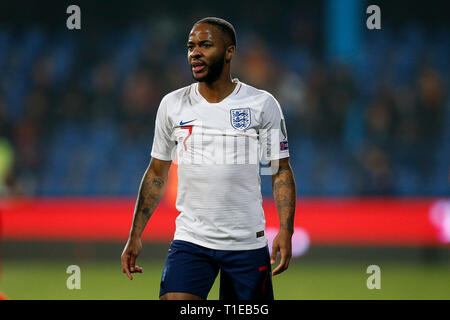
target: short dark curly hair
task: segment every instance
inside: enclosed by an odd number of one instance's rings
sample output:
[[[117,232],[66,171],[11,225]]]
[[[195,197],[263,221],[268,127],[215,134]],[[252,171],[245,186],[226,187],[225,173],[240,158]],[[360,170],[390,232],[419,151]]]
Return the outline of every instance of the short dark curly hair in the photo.
[[[235,30],[232,24],[225,20],[220,18],[214,17],[207,17],[197,21],[194,25],[194,26],[198,24],[203,23],[209,24],[217,27],[223,32],[227,35],[228,35],[231,41],[231,44],[235,46],[237,45],[236,34]]]

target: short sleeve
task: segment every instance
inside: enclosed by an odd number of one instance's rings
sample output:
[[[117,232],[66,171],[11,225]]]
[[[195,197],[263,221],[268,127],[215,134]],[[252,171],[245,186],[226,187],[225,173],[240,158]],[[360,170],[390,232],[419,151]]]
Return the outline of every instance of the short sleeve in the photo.
[[[270,93],[269,96],[264,105],[262,114],[260,134],[261,145],[264,157],[268,160],[275,160],[289,157],[288,139],[284,116],[283,115],[282,110],[278,102]]]
[[[167,113],[167,108],[168,106],[167,101],[164,97],[158,109],[156,117],[155,126],[155,130],[152,149],[151,156],[160,160],[168,161],[172,160],[172,152],[176,145],[175,141],[172,137],[172,127],[169,121]]]

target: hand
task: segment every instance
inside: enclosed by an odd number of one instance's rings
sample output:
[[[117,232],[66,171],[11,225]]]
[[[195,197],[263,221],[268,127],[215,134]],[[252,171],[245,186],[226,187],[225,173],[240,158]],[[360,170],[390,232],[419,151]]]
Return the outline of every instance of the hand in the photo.
[[[278,233],[273,242],[272,249],[271,260],[271,264],[275,264],[277,257],[277,253],[280,252],[281,256],[280,264],[272,271],[272,276],[274,276],[281,273],[287,269],[292,255],[292,247],[291,243],[292,233],[285,229],[281,229]]]
[[[127,274],[128,278],[131,280],[133,280],[131,273],[137,273],[135,272],[142,273],[144,269],[136,265],[136,260],[141,251],[142,247],[142,243],[140,238],[129,238],[123,252],[121,256],[122,271]]]

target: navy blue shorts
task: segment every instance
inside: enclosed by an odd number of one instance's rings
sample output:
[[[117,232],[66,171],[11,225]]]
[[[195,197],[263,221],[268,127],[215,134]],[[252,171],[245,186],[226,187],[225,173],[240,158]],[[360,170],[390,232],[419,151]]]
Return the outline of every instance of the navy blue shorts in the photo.
[[[159,296],[169,292],[180,292],[193,294],[206,299],[220,269],[220,300],[274,300],[273,294],[270,259],[268,247],[252,250],[213,250],[185,241],[175,240],[171,243],[164,269],[162,275]]]

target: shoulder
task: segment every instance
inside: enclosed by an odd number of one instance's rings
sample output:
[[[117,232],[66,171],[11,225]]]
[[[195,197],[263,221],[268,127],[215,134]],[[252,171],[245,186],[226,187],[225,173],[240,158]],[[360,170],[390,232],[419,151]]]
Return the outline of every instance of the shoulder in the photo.
[[[279,104],[277,100],[272,94],[265,90],[260,89],[244,83],[242,83],[245,90],[246,95],[254,100],[263,102],[264,105],[273,106],[278,106],[279,108]]]
[[[259,102],[262,119],[273,119],[269,121],[273,121],[275,119],[280,119],[278,118],[285,119],[280,105],[278,101],[272,94],[265,90],[259,89],[249,85],[245,85],[246,93],[253,101],[257,101]]]

